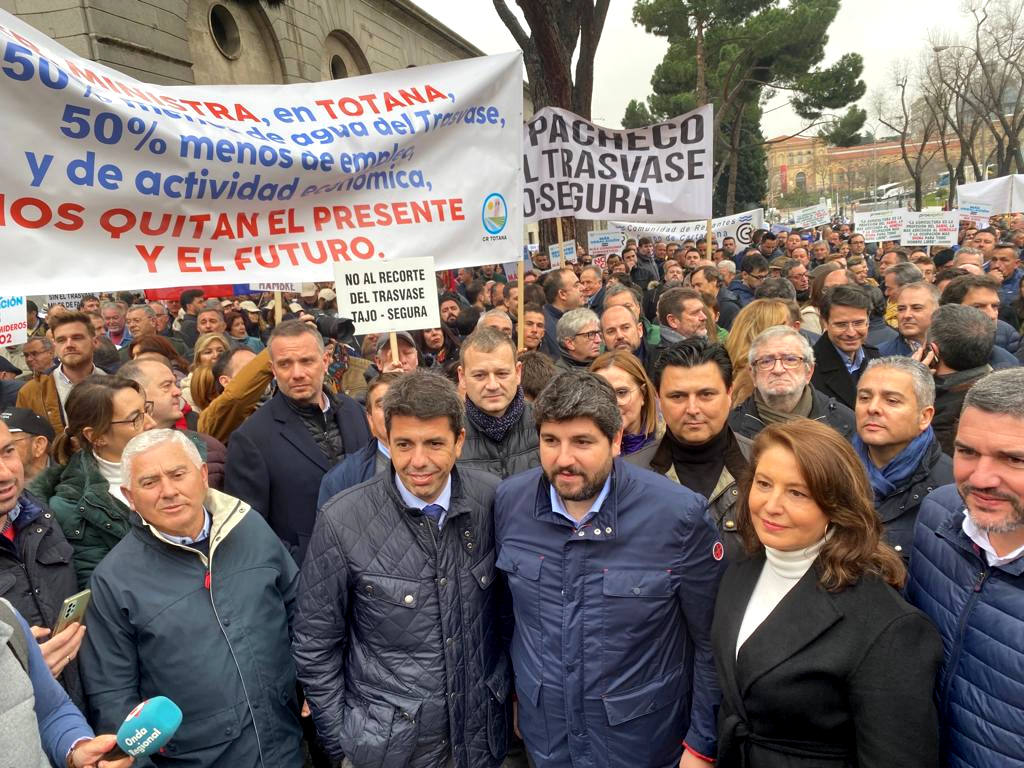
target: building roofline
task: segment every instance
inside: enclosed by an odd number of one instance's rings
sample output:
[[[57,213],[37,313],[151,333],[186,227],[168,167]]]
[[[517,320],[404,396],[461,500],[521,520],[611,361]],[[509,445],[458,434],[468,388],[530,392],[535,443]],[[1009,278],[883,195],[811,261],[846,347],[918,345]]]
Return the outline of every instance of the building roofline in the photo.
[[[485,52],[458,34],[441,22],[408,0],[387,0],[388,3],[398,8],[405,13],[417,19],[456,45],[465,49],[475,56],[487,56]]]

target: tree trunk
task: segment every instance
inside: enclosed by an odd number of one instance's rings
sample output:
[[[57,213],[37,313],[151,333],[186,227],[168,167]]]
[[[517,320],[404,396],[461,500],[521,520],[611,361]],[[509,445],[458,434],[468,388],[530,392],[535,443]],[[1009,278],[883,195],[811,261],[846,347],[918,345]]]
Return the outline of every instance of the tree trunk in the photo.
[[[696,22],[695,47],[696,79],[696,92],[697,106],[700,107],[706,105],[708,101],[708,95],[706,79],[706,66],[704,42],[704,27],[703,20],[698,18]]]
[[[735,208],[740,144],[743,119],[743,115],[746,105],[741,103],[737,111],[736,117],[733,123],[730,143],[729,174],[727,190],[725,215],[731,215],[735,212]]]

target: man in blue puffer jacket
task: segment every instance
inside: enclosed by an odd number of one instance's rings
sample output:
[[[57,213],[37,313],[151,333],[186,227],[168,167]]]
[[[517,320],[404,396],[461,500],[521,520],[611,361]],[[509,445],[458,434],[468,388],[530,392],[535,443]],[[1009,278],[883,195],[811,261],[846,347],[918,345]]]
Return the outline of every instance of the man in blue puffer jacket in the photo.
[[[943,723],[943,764],[953,768],[1024,768],[1024,738],[1021,726],[1024,703],[1024,581],[1024,369],[1016,368],[992,373],[973,386],[966,395],[956,437],[954,463],[955,486],[943,486],[929,495],[921,507],[915,532],[906,597],[931,617],[943,635],[944,660],[936,691]]]

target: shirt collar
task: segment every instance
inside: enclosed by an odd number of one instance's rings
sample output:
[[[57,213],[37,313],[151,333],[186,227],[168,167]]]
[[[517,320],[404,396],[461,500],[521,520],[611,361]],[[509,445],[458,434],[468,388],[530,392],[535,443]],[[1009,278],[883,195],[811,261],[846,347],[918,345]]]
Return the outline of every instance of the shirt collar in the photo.
[[[177,536],[160,531],[154,527],[153,530],[162,538],[171,543],[181,545],[188,546],[205,541],[209,535],[211,523],[211,516],[204,506],[204,525],[196,538]]]
[[[389,460],[391,459],[390,451],[387,445],[382,441],[381,442],[378,438],[377,442],[378,452],[382,454]]]
[[[582,528],[599,513],[611,490],[611,474],[609,474],[602,488],[587,513],[578,522],[568,513],[562,500],[553,485],[549,485],[550,502],[553,511],[571,522],[576,529]]]
[[[989,539],[988,532],[978,527],[971,518],[966,506],[963,511],[964,517],[962,524],[962,530],[979,548],[985,552],[987,561],[990,566],[996,567],[1008,564],[1024,556],[1024,545],[1003,556],[997,555]]]
[[[436,500],[432,502],[427,502],[420,499],[413,494],[406,488],[396,472],[394,476],[395,485],[403,501],[408,507],[421,510],[430,503],[439,506],[447,512],[450,506],[452,487],[451,473],[449,473],[446,483],[440,494]]]
[[[861,366],[864,360],[865,355],[863,345],[859,347],[852,361],[846,353],[841,350],[833,343],[833,345],[838,355],[844,364],[849,373],[857,371]]]

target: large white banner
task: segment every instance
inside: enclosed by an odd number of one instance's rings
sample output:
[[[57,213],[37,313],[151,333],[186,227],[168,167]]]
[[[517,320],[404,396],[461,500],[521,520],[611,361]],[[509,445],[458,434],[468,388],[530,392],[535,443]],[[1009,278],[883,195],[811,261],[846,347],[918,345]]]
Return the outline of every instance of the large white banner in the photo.
[[[957,186],[958,207],[989,215],[1024,211],[1024,174],[1014,174],[965,184]]]
[[[518,52],[333,81],[288,85],[166,87],[145,83],[77,56],[9,14],[0,11],[0,103],[6,105],[4,140],[0,145],[0,245],[4,294],[29,294],[130,286],[150,288],[198,284],[334,280],[334,265],[433,253],[439,269],[516,259],[522,247],[522,55]]]
[[[686,240],[697,240],[706,236],[707,229],[706,220],[669,224],[652,224],[617,221],[610,222],[610,227],[624,233],[629,237],[649,236],[654,239],[669,242],[682,242]],[[759,208],[712,220],[712,232],[720,245],[725,237],[736,238],[738,249],[750,245],[753,231],[764,226],[764,210]]]
[[[606,129],[566,110],[548,107],[537,112],[525,126],[523,164],[525,182],[524,215],[527,220],[572,216],[583,219],[639,221],[676,221],[710,217],[712,209],[712,179],[713,125],[711,104],[668,121],[641,129],[619,130]]]
[[[854,218],[855,226],[855,231],[863,236],[865,242],[880,242],[890,240],[894,241],[899,240],[907,211],[900,209],[873,211],[864,213],[857,211]]]

